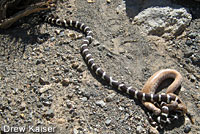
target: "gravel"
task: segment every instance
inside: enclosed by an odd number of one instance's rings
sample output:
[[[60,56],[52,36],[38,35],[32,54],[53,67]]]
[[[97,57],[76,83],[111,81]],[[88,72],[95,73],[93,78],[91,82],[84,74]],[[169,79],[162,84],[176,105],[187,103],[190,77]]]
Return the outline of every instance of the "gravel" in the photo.
[[[39,125],[56,127],[56,133],[66,134],[67,133],[120,133],[124,134],[133,133],[146,133],[151,126],[147,120],[146,110],[140,102],[121,92],[116,91],[107,85],[102,80],[95,76],[91,69],[90,71],[82,58],[79,48],[84,37],[81,32],[74,29],[66,29],[44,23],[39,20],[38,13],[24,18],[17,22],[9,29],[0,31],[0,118],[0,125],[19,126]],[[144,84],[151,75],[160,69],[171,68],[178,70],[183,76],[182,86],[185,89],[180,91],[179,96],[183,102],[187,104],[188,111],[191,112],[195,119],[195,124],[189,123],[181,119],[166,127],[163,133],[177,134],[186,132],[197,134],[200,130],[198,124],[200,124],[199,110],[200,76],[200,50],[200,35],[199,37],[200,22],[197,9],[198,5],[191,2],[185,5],[182,1],[179,6],[185,9],[188,7],[196,19],[190,20],[190,25],[185,27],[180,35],[169,40],[164,37],[148,35],[143,35],[140,26],[134,25],[132,22],[134,18],[140,12],[130,12],[133,7],[138,7],[142,12],[144,8],[154,7],[155,5],[144,4],[131,1],[112,0],[108,3],[106,1],[97,1],[90,3],[84,0],[71,0],[63,2],[59,1],[56,10],[51,12],[62,18],[77,20],[86,24],[94,31],[94,42],[89,47],[95,61],[104,70],[116,80],[121,81],[131,86],[137,90],[141,90]],[[70,32],[75,36],[82,35],[81,39],[75,39],[66,35]],[[42,41],[37,41],[39,37]],[[186,13],[191,14],[191,12]]]

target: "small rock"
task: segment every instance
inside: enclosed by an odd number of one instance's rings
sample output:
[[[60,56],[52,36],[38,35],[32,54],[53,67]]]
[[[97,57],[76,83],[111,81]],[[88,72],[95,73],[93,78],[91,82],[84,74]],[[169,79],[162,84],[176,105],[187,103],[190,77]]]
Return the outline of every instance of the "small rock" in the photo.
[[[66,96],[70,99],[73,97],[73,93],[70,93]]]
[[[50,49],[50,47],[46,47],[45,46],[44,51],[49,51]]]
[[[111,1],[112,0],[107,0],[107,3],[110,3]]]
[[[18,88],[13,88],[13,94],[15,94],[15,96],[18,92]]]
[[[184,132],[187,133],[189,133],[191,131],[191,127],[192,126],[188,125],[184,128]]]
[[[94,0],[87,0],[88,3],[94,3],[96,1]]]
[[[106,99],[106,102],[111,102],[116,94],[114,93],[110,94],[106,97],[105,101]]]
[[[80,99],[85,102],[86,100],[87,102],[87,97],[84,97],[80,98]]]
[[[188,51],[184,53],[184,57],[187,58],[188,58],[194,54],[195,53],[190,50],[188,50]]]
[[[72,108],[73,106],[70,100],[66,100],[66,104],[67,108]]]
[[[62,124],[66,122],[67,121],[63,118],[59,118],[58,120],[57,118],[57,122],[60,124]]]
[[[60,34],[61,30],[57,30],[59,29],[55,30],[55,32],[58,36]]]
[[[64,68],[64,73],[70,72],[69,71],[69,69],[68,68]]]
[[[156,128],[151,126],[149,129],[149,134],[159,134],[159,132]]]
[[[38,102],[37,105],[38,108],[41,108],[42,107],[42,103],[40,102]]]
[[[54,116],[54,110],[53,109],[49,109],[45,114],[45,116],[53,118]]]
[[[43,87],[39,89],[39,92],[42,93],[46,92],[47,90],[51,89],[51,85],[44,85]]]
[[[96,101],[96,105],[101,106],[99,107],[103,107],[107,104],[102,100],[98,101]]]
[[[11,115],[15,116],[16,115],[18,111],[16,110],[12,110]]]
[[[111,121],[112,120],[108,119],[105,121],[105,123],[107,126],[110,125]]]
[[[78,134],[79,132],[75,127],[73,130],[73,134]]]
[[[25,118],[25,116],[22,112],[22,114],[20,114],[20,118],[23,119]]]
[[[44,68],[44,72],[47,73],[48,72],[48,68]]]
[[[42,85],[50,84],[49,83],[49,82],[43,78],[41,76],[39,79],[39,83]]]
[[[26,106],[26,103],[24,102],[22,102],[20,108],[21,111],[24,111]]]
[[[191,46],[193,44],[192,40],[186,40],[185,44],[189,46]]]
[[[79,67],[78,65],[77,71],[81,73],[82,72],[84,72],[84,65],[82,63]]]
[[[55,37],[51,37],[50,40],[52,43],[55,39]]]
[[[65,35],[64,31],[60,32],[59,36],[62,37]]]
[[[47,62],[43,59],[39,59],[36,61],[36,65],[43,64],[45,64]],[[42,54],[40,54],[41,57],[38,56],[38,58],[41,58],[42,56]]]
[[[46,99],[47,100],[45,100],[42,102],[44,106],[51,106],[52,102]]]
[[[64,86],[68,86],[70,84],[70,80],[68,78],[64,78],[66,79],[62,80],[61,84]]]
[[[141,126],[137,126],[136,131],[137,134],[140,134],[144,132],[144,128]]]
[[[108,53],[105,55],[111,58],[114,56],[110,53]]]
[[[121,4],[117,6],[116,10],[117,14],[119,14],[123,13],[126,9],[125,2],[122,2]]]
[[[121,111],[125,110],[124,109],[124,108],[120,106],[119,109]]]
[[[93,42],[94,46],[96,46],[100,45],[100,42],[98,40],[94,40]]]
[[[73,33],[74,32],[70,32],[66,35],[69,37],[73,40],[77,39],[77,34]]]
[[[77,69],[79,65],[79,64],[80,63],[76,62],[72,64],[72,68],[75,69]]]
[[[194,82],[196,80],[195,76],[191,74],[190,76],[191,82]]]
[[[193,32],[189,34],[188,37],[192,39],[193,39],[197,38],[195,37],[198,36],[198,34]]]
[[[200,55],[196,54],[194,54],[190,57],[193,63],[194,64],[198,66],[200,66]]]
[[[102,51],[106,48],[105,47],[104,45],[100,45],[96,48],[100,51]]]

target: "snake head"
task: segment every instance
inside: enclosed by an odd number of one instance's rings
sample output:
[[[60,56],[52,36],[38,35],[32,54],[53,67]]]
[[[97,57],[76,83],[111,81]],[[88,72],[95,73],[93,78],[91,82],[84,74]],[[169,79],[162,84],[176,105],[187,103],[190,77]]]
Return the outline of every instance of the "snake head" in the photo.
[[[177,110],[184,112],[182,113],[185,114],[187,113],[187,108],[185,104],[180,100],[182,102],[178,104]]]

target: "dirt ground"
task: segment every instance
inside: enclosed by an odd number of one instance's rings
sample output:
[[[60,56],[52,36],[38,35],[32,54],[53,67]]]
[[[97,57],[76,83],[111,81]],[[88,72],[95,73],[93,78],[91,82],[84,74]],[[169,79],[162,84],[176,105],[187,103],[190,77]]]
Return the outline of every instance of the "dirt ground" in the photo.
[[[36,126],[52,127],[56,128],[55,133],[90,134],[88,133],[113,134],[148,133],[150,125],[147,119],[146,110],[140,102],[121,92],[117,92],[98,79],[88,68],[80,54],[79,48],[84,35],[74,29],[66,29],[41,22],[38,14],[34,14],[20,20],[9,29],[0,31],[0,118],[1,127],[6,126],[13,127],[26,126],[26,133],[34,132],[27,127],[33,126],[36,132]],[[86,24],[94,31],[94,41],[90,46],[90,50],[95,60],[102,68],[116,79],[132,86],[134,89],[141,90],[148,78],[157,71],[161,69],[171,68],[179,71],[184,78],[179,96],[186,104],[188,109],[195,118],[195,124],[191,124],[187,117],[178,120],[159,133],[172,134],[184,133],[191,128],[190,134],[200,134],[200,47],[200,16],[192,10],[193,20],[183,34],[171,40],[165,40],[161,38],[153,36],[143,36],[140,32],[140,28],[132,24],[132,17],[131,10],[128,10],[132,3],[126,1],[126,10],[119,12],[115,9],[123,2],[121,0],[117,0],[107,3],[106,0],[97,0],[93,3],[89,3],[85,0],[74,0],[64,1],[58,2],[56,10],[52,12],[62,18],[77,20]],[[79,36],[76,40],[67,35],[75,35]]]

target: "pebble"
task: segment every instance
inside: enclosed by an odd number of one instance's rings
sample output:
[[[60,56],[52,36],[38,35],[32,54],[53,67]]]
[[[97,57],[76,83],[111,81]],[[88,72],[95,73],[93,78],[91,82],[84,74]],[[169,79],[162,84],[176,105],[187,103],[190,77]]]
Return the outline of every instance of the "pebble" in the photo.
[[[23,119],[25,118],[25,116],[22,112],[22,114],[20,114],[20,118]]]
[[[111,121],[112,120],[108,119],[105,121],[105,123],[107,126],[110,125]]]
[[[52,43],[55,39],[55,37],[51,37],[50,40]]]
[[[119,109],[121,111],[125,110],[124,109],[124,108],[120,106]]]
[[[37,105],[38,108],[41,108],[42,107],[42,103],[40,102],[38,102]]]
[[[60,34],[61,30],[57,30],[59,29],[55,30],[55,32],[58,36]]]
[[[75,69],[77,69],[79,65],[79,64],[80,63],[76,62],[72,64],[72,68]]]
[[[100,45],[96,48],[100,51],[102,51],[106,48],[105,47],[104,45]]]
[[[198,34],[194,32],[193,32],[189,34],[188,33],[188,37],[192,39],[195,39]]]
[[[114,57],[113,56],[111,53],[107,53],[106,56],[108,56],[110,58]]]
[[[41,76],[39,79],[39,83],[42,85],[50,84],[49,83],[49,82],[43,78]]]
[[[97,103],[95,104],[101,107],[103,107],[107,104],[102,100],[94,102]]]
[[[68,99],[72,99],[73,95],[73,93],[70,93],[67,95]]]
[[[43,103],[44,106],[51,106],[52,102],[48,100],[44,100]]]
[[[113,94],[109,94],[106,98],[105,101],[107,102],[111,102],[116,94],[115,93],[111,93]]]
[[[96,1],[94,0],[87,0],[88,3],[94,3]]]
[[[62,37],[65,35],[64,31],[60,32],[59,36]]]
[[[23,111],[25,110],[26,104],[25,102],[22,102],[20,106],[20,110]]]
[[[149,129],[149,134],[159,134],[159,132],[156,128],[151,126]]]
[[[193,52],[191,50],[187,50],[189,51],[185,52],[184,57],[187,58],[188,58],[193,55]]]
[[[16,110],[12,110],[11,115],[15,116],[16,115],[18,111]]]
[[[94,46],[96,46],[100,45],[100,42],[98,40],[94,40],[93,42]]]
[[[191,82],[195,82],[196,79],[194,75],[191,74],[190,76]]]
[[[184,132],[187,133],[189,133],[191,131],[191,127],[192,126],[188,125],[184,128]]]
[[[200,55],[196,54],[193,54],[191,57],[191,59],[194,65],[195,64],[200,65]]]
[[[16,95],[17,94],[19,89],[17,88],[13,88],[13,94]]]
[[[52,109],[48,109],[50,110],[46,111],[45,116],[53,118],[54,116],[54,110]]]
[[[63,118],[58,118],[60,119],[57,119],[58,124],[62,124],[66,122],[67,121]]]
[[[107,3],[110,3],[111,1],[112,0],[107,0]]]
[[[124,3],[120,4],[122,5],[118,5],[118,7],[116,9],[117,14],[119,14],[126,10],[126,7]]]
[[[51,89],[51,85],[44,85],[43,87],[39,89],[39,93],[43,93],[50,89]]]
[[[82,63],[79,67],[78,65],[77,71],[81,73],[82,72],[84,72],[84,65]]]
[[[193,44],[192,40],[186,40],[185,44],[186,42],[186,45],[191,46]]]
[[[75,33],[71,32],[70,32],[66,35],[69,37],[73,40],[77,38],[77,35]]]
[[[75,127],[73,130],[73,134],[78,134],[79,132]]]
[[[144,128],[141,126],[137,126],[136,131],[137,134],[140,134],[144,132]]]
[[[48,68],[45,68],[43,69],[46,74],[48,72]]]
[[[44,51],[49,51],[50,49],[50,47],[46,47],[45,46]]]
[[[87,97],[84,97],[80,98],[80,99],[85,102],[86,100],[87,102]]]
[[[61,84],[64,86],[68,86],[70,84],[70,80],[67,78],[66,78],[62,80]]]
[[[67,109],[68,108],[72,108],[73,106],[70,100],[66,100]]]

